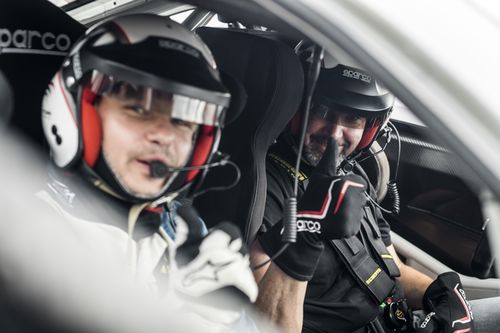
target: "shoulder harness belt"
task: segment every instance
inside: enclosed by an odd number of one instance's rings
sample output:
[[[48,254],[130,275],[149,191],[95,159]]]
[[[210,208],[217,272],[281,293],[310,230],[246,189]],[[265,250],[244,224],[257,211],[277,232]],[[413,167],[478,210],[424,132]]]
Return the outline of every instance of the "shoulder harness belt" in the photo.
[[[383,241],[374,216],[370,207],[365,207],[365,218],[362,219],[361,226],[367,236],[366,241],[367,245],[377,254],[381,260],[383,268],[371,257],[365,246],[356,235],[352,237],[338,240],[332,240],[331,243],[333,247],[340,256],[351,274],[357,281],[372,297],[377,304],[381,304],[393,293],[395,286],[395,282],[393,278],[400,276],[400,272],[392,256],[388,251]],[[297,173],[300,182],[303,186],[307,186],[308,176],[302,171],[296,172],[292,164],[280,157],[274,154],[267,155],[274,164],[286,170],[288,175],[293,179]]]

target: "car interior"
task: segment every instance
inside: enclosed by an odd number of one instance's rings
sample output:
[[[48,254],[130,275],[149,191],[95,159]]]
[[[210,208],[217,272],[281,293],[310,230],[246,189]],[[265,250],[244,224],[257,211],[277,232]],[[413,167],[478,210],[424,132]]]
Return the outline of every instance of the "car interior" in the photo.
[[[220,191],[209,191],[195,198],[193,205],[197,208],[209,227],[221,221],[231,221],[239,226],[246,242],[251,243],[263,218],[266,195],[265,161],[267,150],[300,107],[305,85],[304,73],[294,49],[298,42],[306,38],[305,34],[252,2],[224,0],[216,1],[188,0],[184,3],[163,1],[148,1],[36,0],[3,0],[0,4],[0,31],[27,31],[50,32],[55,36],[65,33],[72,42],[83,33],[86,26],[106,18],[129,13],[146,12],[169,16],[196,31],[210,48],[224,76],[225,82],[236,98],[224,130],[219,150],[229,155],[241,173],[240,180],[236,186]],[[397,102],[391,121],[395,128],[385,133],[371,149],[373,156],[361,162],[377,192],[379,204],[390,212],[385,215],[391,226],[393,241],[396,249],[406,263],[433,276],[448,270],[455,270],[461,274],[466,291],[471,299],[500,295],[499,282],[487,232],[489,217],[483,215],[480,203],[481,183],[475,174],[448,148],[435,136],[432,129],[415,118],[406,106]],[[5,45],[6,37],[2,37],[0,51],[0,100],[3,106],[9,85],[13,95],[13,109],[8,126],[22,133],[41,149],[45,150],[40,119],[41,98],[50,79],[63,60],[64,53],[8,53]],[[226,188],[239,176],[233,167],[227,166],[210,171],[201,189]],[[398,190],[387,190],[388,180],[394,180]],[[393,214],[396,205],[400,214]]]
[[[229,154],[241,171],[241,179],[235,187],[225,191],[211,192],[196,199],[194,204],[206,221],[209,227],[221,221],[237,221],[248,244],[252,240],[263,217],[266,192],[266,179],[265,164],[267,149],[284,128],[293,115],[299,109],[304,83],[304,77],[298,58],[289,46],[274,36],[272,32],[262,32],[242,31],[242,29],[229,29],[202,27],[195,30],[211,49],[220,68],[240,81],[247,92],[247,102],[241,116],[234,122],[225,127],[219,150]],[[220,169],[209,173],[205,182],[205,187],[209,188],[225,182],[228,178],[228,170]]]
[[[0,55],[0,67],[11,87],[14,99],[13,109],[10,126],[19,130],[33,143],[41,147],[44,139],[39,110],[45,89],[55,72],[60,66],[69,47],[69,40],[73,43],[85,30],[85,26],[80,23],[55,6],[44,2],[35,7],[31,1],[15,1],[7,0],[0,3],[0,19],[2,30],[2,51]],[[59,40],[60,48],[55,43]]]

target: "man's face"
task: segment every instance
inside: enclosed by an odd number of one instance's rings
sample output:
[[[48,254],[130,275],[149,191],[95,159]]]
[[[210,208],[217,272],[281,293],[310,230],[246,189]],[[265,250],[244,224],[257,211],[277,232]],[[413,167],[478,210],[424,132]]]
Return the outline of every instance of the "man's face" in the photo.
[[[366,118],[331,110],[324,106],[320,105],[312,108],[305,137],[304,146],[304,156],[310,164],[316,166],[321,159],[326,148],[328,138],[332,137],[337,143],[339,155],[338,160],[339,163],[355,150],[361,139],[366,123]]]
[[[121,184],[129,192],[139,197],[151,197],[159,194],[168,179],[169,175],[162,178],[153,178],[150,173],[150,162],[159,161],[171,167],[181,167],[186,164],[192,149],[194,136],[199,125],[170,118],[171,99],[166,96],[154,96],[150,93],[146,92],[134,96],[114,94],[107,96],[102,96],[96,107],[101,119],[103,134],[102,148],[104,157],[109,166]]]

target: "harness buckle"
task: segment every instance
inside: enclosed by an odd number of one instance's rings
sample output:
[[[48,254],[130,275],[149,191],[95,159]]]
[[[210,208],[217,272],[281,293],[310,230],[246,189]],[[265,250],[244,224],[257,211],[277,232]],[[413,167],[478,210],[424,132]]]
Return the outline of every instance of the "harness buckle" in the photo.
[[[393,297],[388,297],[384,303],[387,305],[384,308],[384,316],[383,314],[384,322],[387,327],[391,329],[395,332],[408,332],[412,330],[413,315],[411,310],[407,303],[407,300],[403,298],[403,299],[394,300]]]

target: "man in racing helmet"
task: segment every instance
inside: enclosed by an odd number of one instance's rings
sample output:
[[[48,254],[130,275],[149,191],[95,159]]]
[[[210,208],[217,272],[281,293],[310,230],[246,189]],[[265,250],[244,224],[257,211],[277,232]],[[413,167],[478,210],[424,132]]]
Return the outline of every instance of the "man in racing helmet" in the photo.
[[[394,97],[367,71],[340,64],[333,67],[321,68],[312,99],[304,140],[301,169],[297,171],[294,167],[297,157],[302,111],[293,118],[287,131],[281,135],[268,154],[267,173],[268,182],[266,206],[263,223],[251,252],[252,263],[257,265],[276,255],[282,248],[285,202],[294,195],[294,180],[298,176],[297,239],[272,261],[253,272],[259,284],[258,308],[288,332],[389,332],[414,330],[409,306],[420,309],[423,305],[430,315],[423,328],[415,328],[424,332],[451,332],[451,328],[469,332],[472,328],[472,317],[458,275],[453,272],[443,274],[435,281],[401,262],[391,242],[389,225],[382,216],[380,209],[367,199],[367,192],[374,196],[373,188],[366,188],[369,180],[339,167],[350,161],[351,167],[355,158],[367,150],[383,129],[393,108]]]
[[[181,293],[192,299],[215,293],[220,289],[233,289],[247,301],[255,299],[257,291],[241,241],[232,226],[226,224],[207,233],[206,228],[195,212],[173,200],[181,193],[188,195],[194,191],[209,167],[218,145],[225,114],[230,102],[230,94],[222,82],[213,57],[205,44],[196,35],[172,20],[160,16],[143,14],[119,17],[94,26],[76,43],[49,85],[42,106],[42,118],[45,135],[50,146],[52,163],[47,188],[38,195],[71,220],[82,237],[90,237],[94,247],[116,244],[116,251],[132,263],[131,272],[135,279],[159,291],[167,275]],[[183,284],[183,278],[200,269],[215,269],[222,259],[225,264],[214,272],[220,278],[210,282]],[[220,320],[233,321],[238,314],[229,314]],[[189,233],[177,234],[180,222]],[[94,226],[89,234],[89,225]]]
[[[391,112],[394,101],[394,97],[377,81],[367,73],[352,67],[339,65],[333,68],[323,70],[319,76],[310,111],[309,121],[304,144],[304,157],[307,163],[315,167],[323,155],[328,138],[333,136],[337,144],[339,156],[338,161],[342,163],[347,157],[351,158],[367,150],[385,126]],[[299,132],[301,121],[299,113],[294,116],[291,125],[291,134],[296,137]]]

